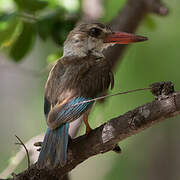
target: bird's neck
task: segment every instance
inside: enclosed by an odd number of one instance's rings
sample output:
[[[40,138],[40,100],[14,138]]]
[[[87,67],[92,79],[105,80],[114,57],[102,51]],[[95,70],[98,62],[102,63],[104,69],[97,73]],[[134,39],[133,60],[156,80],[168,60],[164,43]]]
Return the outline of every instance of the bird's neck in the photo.
[[[97,49],[93,48],[92,49],[87,47],[87,45],[82,45],[77,47],[73,45],[74,44],[69,42],[65,44],[64,47],[63,57],[73,56],[80,57],[85,57],[89,55],[92,55],[98,57],[104,57],[103,53]]]

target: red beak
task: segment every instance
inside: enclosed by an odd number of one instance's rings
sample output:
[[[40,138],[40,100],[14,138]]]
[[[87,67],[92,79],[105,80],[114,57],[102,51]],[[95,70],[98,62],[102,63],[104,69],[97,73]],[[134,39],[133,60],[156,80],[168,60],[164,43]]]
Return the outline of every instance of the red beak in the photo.
[[[122,32],[114,32],[111,34],[107,35],[106,39],[105,37],[104,43],[108,43],[123,44],[127,44],[135,42],[145,41],[149,39],[146,37],[141,36],[128,33]]]

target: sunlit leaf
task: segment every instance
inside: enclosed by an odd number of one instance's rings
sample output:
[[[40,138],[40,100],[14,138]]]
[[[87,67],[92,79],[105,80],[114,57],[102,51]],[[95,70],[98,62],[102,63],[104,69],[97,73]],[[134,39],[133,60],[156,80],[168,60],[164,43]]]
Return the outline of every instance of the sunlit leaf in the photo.
[[[0,14],[0,31],[5,30],[9,25],[10,21],[14,20],[16,17],[17,13],[15,12],[10,13],[2,12]]]
[[[31,11],[33,12],[44,9],[46,6],[47,8],[48,2],[44,0],[14,0],[17,5],[18,6],[20,10],[27,11]]]
[[[15,42],[12,47],[10,51],[10,55],[13,59],[14,60],[17,62],[18,62],[31,50],[34,40],[35,34],[35,30],[33,26],[33,24],[27,23],[27,22],[23,24],[23,29],[20,35],[19,36],[19,37]]]
[[[64,9],[66,9],[70,12],[74,12],[78,10],[80,6],[80,4],[78,0],[61,0],[62,6],[66,8]]]

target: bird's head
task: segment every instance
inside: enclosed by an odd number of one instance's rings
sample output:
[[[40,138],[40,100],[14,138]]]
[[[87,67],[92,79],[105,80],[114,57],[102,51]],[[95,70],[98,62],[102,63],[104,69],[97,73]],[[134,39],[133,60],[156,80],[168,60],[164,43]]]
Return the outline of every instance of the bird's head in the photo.
[[[109,27],[104,25],[100,23],[88,23],[86,24],[81,24],[74,28],[69,34],[64,44],[64,56],[73,56],[73,55],[81,57],[86,56],[91,53],[92,55],[99,56],[103,56],[102,51],[106,48],[115,44],[128,44],[130,43],[144,41],[148,39],[145,37],[132,34],[123,32],[113,32]]]

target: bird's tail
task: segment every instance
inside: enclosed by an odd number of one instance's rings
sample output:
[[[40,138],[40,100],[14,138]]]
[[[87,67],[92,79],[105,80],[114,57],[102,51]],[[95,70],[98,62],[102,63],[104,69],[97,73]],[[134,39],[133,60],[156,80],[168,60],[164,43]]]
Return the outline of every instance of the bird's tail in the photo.
[[[44,140],[42,146],[40,154],[37,163],[39,168],[49,167],[51,168],[55,167],[60,164],[62,166],[64,166],[66,164],[67,156],[68,136],[69,124],[68,122],[64,124],[62,124],[59,128],[52,130],[51,131],[48,127],[47,129]]]

